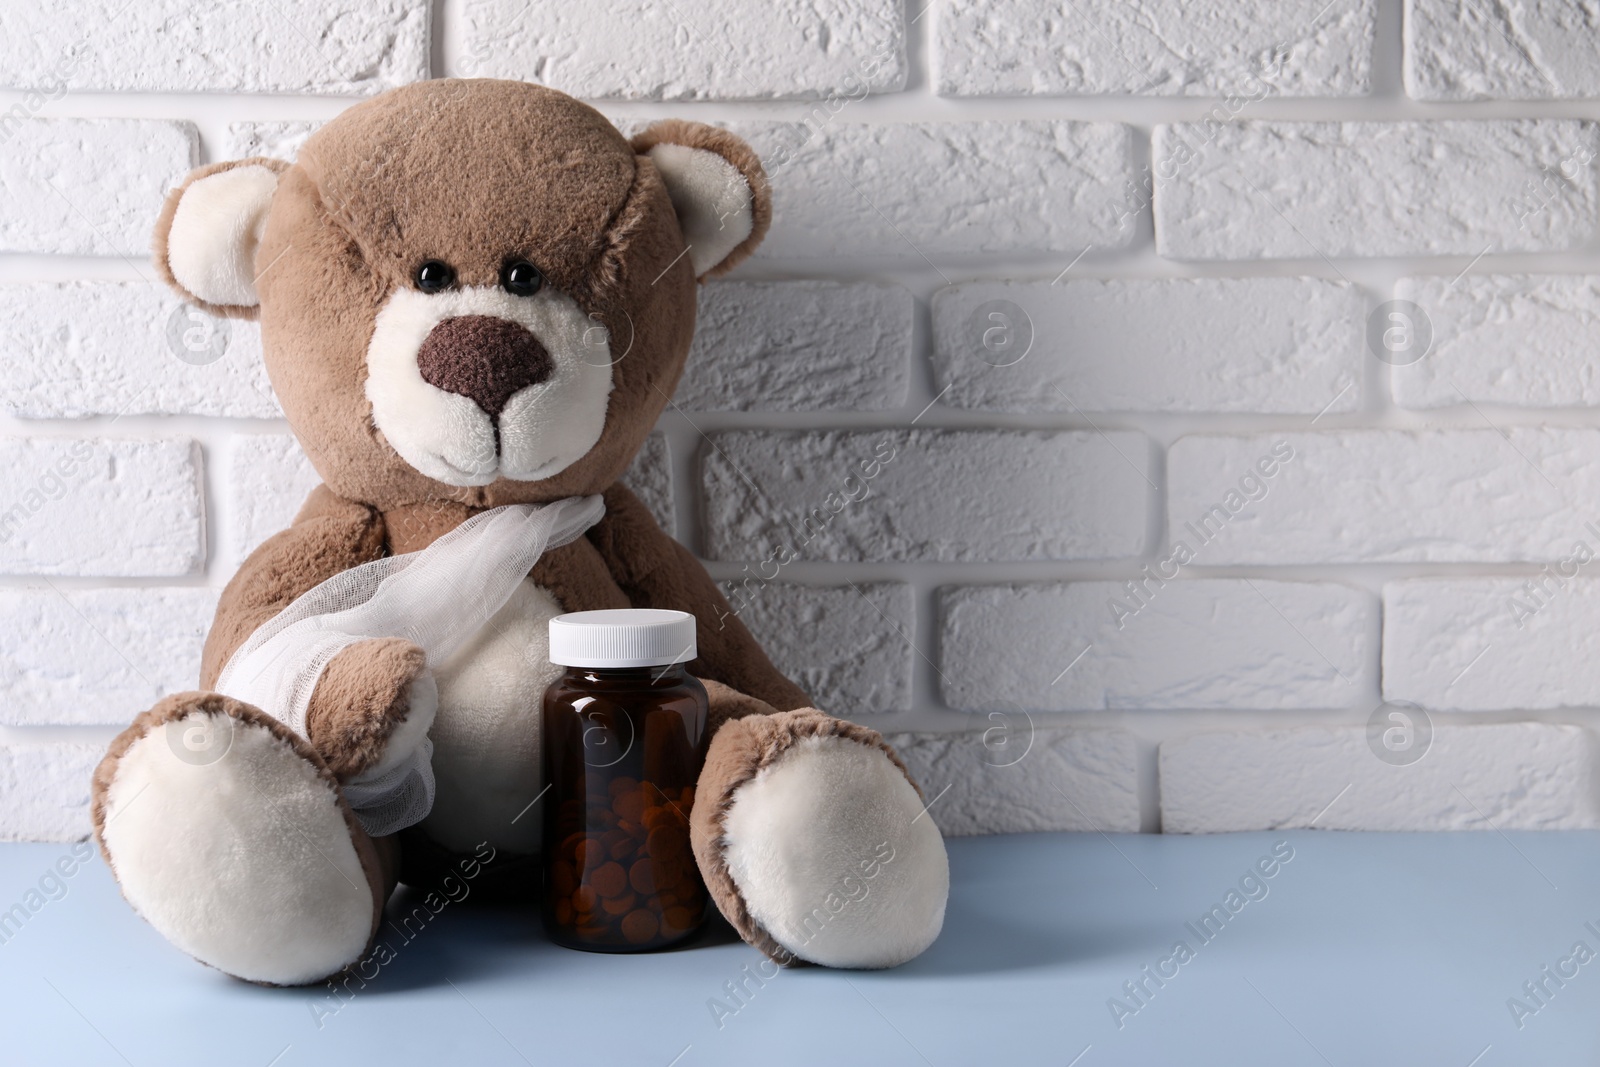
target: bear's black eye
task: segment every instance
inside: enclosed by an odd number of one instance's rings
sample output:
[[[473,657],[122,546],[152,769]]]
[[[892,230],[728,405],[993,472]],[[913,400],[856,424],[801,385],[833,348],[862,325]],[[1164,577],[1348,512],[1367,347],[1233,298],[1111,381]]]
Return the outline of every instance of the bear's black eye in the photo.
[[[514,260],[504,266],[501,273],[501,283],[504,289],[513,295],[523,297],[535,295],[542,287],[545,279],[537,267],[525,260]]]
[[[444,262],[430,259],[419,267],[416,274],[416,287],[426,293],[435,293],[447,289],[455,283],[456,275],[454,269]]]

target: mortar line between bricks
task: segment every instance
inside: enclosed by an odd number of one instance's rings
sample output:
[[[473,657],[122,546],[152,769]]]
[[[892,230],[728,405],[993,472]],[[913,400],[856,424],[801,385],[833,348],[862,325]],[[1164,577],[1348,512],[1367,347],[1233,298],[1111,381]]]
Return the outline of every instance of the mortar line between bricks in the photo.
[[[1159,489],[1144,470],[1140,469],[1109,437],[1103,429],[1091,418],[1056,384],[1052,382],[1052,388],[1067,401],[1090,426],[1141,478],[1153,490],[1159,493]]]
[[[126,655],[124,651],[91,621],[51,581],[49,577],[40,575],[41,579],[84,623],[100,637],[102,641],[122,658],[134,672],[154,690],[160,690],[158,686]]]
[[[152,284],[135,262],[126,255],[118,251],[115,243],[107,239],[75,202],[62,193],[48,177],[43,177],[43,183],[75,213],[76,213],[97,239],[101,241],[103,247],[113,250],[113,254],[131,268],[146,284]]]
[[[1333,662],[1275,605],[1259,589],[1251,579],[1245,577],[1244,582],[1307,644],[1316,654],[1324,660],[1340,679],[1348,685],[1353,684]]]

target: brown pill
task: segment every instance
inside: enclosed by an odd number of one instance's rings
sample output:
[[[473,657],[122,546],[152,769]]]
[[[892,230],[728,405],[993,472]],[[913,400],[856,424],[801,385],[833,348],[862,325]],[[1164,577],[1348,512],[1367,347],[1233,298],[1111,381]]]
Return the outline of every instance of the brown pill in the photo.
[[[618,776],[610,781],[607,787],[607,794],[613,800],[622,793],[635,790],[639,785],[636,779],[626,776]]]
[[[695,912],[690,908],[683,906],[675,906],[666,909],[663,915],[661,925],[666,930],[674,932],[682,932],[692,929],[695,924]]]
[[[622,861],[630,859],[637,848],[637,843],[631,838],[626,837],[613,844],[609,850],[609,855],[613,860]]]
[[[686,834],[677,825],[665,825],[652,830],[648,835],[647,846],[652,858],[663,859],[684,853],[688,843]]]
[[[614,917],[621,916],[635,909],[638,905],[638,897],[631,892],[615,898],[602,900],[602,910],[606,915]]]
[[[622,895],[627,889],[628,881],[627,874],[621,866],[614,862],[607,862],[595,869],[590,877],[590,886],[602,897],[616,897]]]
[[[578,888],[577,874],[573,864],[565,860],[558,860],[551,867],[552,888],[556,894],[564,897],[569,896]]]
[[[655,865],[657,892],[668,893],[676,893],[686,878],[687,864],[681,854],[674,853],[666,856],[652,855],[651,858]]]
[[[651,806],[646,808],[642,818],[642,824],[647,829],[654,829],[669,817],[667,808],[661,806]]]
[[[570,901],[563,899],[556,902],[554,911],[557,922],[564,927],[572,924],[575,913]]]
[[[654,938],[658,932],[658,922],[654,914],[643,908],[630,911],[621,921],[621,929],[624,937],[632,944],[642,944]]]
[[[593,886],[585,885],[580,887],[572,894],[572,904],[577,911],[584,912],[592,911],[597,903],[598,895]]]
[[[619,819],[627,820],[637,824],[642,818],[645,807],[645,800],[642,791],[635,790],[615,795],[611,807]]]
[[[561,845],[561,852],[566,856],[570,857],[574,855],[577,844],[584,839],[585,835],[581,830],[566,835],[563,839]]]
[[[648,895],[655,893],[657,887],[653,860],[647,858],[643,858],[634,862],[629,869],[629,882],[635,892]]]
[[[597,865],[603,850],[598,839],[594,837],[586,837],[574,845],[574,864],[581,869],[587,869]]]
[[[693,786],[686,786],[681,789],[679,803],[686,810],[691,809],[694,802],[695,790]]]

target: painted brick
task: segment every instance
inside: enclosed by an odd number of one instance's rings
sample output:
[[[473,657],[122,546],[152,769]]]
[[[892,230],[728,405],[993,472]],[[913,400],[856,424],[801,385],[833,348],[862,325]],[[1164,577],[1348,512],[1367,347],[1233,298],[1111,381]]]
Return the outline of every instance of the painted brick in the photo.
[[[1574,119],[1406,122],[1261,122],[1162,125],[1154,132],[1156,238],[1159,254],[1182,259],[1316,258],[1348,256],[1445,255],[1563,250],[1586,244],[1596,230],[1596,184],[1592,169],[1570,163],[1597,154],[1595,124]],[[1559,168],[1565,160],[1573,176],[1552,193],[1533,195],[1545,168]]]
[[[240,563],[265,540],[288,527],[311,492],[322,481],[295,439],[290,434],[242,434],[234,437],[229,446],[228,481],[232,522],[230,530],[235,563]]]
[[[911,707],[912,639],[915,631],[911,588],[899,583],[860,583],[854,586],[826,587],[762,580],[753,576],[720,583],[735,615],[751,630],[777,668],[809,694],[815,706],[843,718],[903,711]]]
[[[1423,359],[1389,369],[1395,403],[1412,408],[1452,407],[1470,403],[1541,408],[1600,405],[1600,378],[1592,356],[1600,347],[1600,275],[1467,275],[1459,278],[1425,277],[1400,279],[1394,297],[1415,303],[1425,315],[1433,339]]]
[[[888,734],[885,739],[898,751],[929,803],[928,812],[945,836],[1050,831],[1138,832],[1140,821],[1134,742],[1131,735],[1119,730],[1038,728],[1020,713],[979,732]]]
[[[773,227],[756,256],[774,259],[863,256],[896,257],[922,263],[922,256],[1082,250],[1086,243],[1109,249],[1131,244],[1136,230],[1125,223],[1124,185],[1132,179],[1129,130],[1119,124],[1060,121],[942,122],[872,125],[828,119],[804,122],[743,122],[729,124],[761,155],[773,188]]]
[[[69,742],[44,743],[0,743],[0,841],[69,841],[83,839],[91,832],[90,789],[92,772],[105,753],[105,744]]]
[[[1529,578],[1422,579],[1389,583],[1384,587],[1384,692],[1386,699],[1406,701],[1435,709],[1471,711],[1512,709],[1527,710],[1600,705],[1600,583],[1592,580],[1600,566],[1594,561],[1600,538],[1591,527],[1572,530],[1565,560],[1546,566],[1540,574]]]
[[[872,92],[892,92],[904,88],[907,72],[903,8],[893,0],[786,0],[757,5],[721,0],[689,4],[640,5],[622,0],[595,0],[584,5],[528,4],[515,0],[477,0],[466,5],[461,55],[452,64],[452,74],[536,81],[581,97],[644,99],[738,99],[831,97],[846,103]]]
[[[217,592],[201,588],[43,589],[0,591],[0,628],[9,636],[0,650],[0,725],[125,724],[166,694],[198,687],[201,650],[215,610]]]
[[[1081,95],[1322,96],[1358,96],[1368,94],[1376,14],[1373,0],[1326,5],[1324,0],[1292,0],[1214,5],[1200,10],[1179,0],[1101,0],[1086,4],[1064,4],[1042,0],[943,0],[936,6],[937,90],[945,95]]]
[[[646,504],[662,528],[670,534],[675,531],[672,479],[669,444],[664,435],[658,431],[649,435],[631,464],[620,480]]]
[[[215,318],[181,303],[165,286],[142,283],[85,282],[81,283],[0,284],[0,405],[15,415],[30,418],[68,418],[104,414],[189,414],[244,418],[282,417],[262,363],[258,328],[254,324]]]
[[[674,401],[689,410],[745,411],[886,410],[904,405],[908,394],[914,302],[909,292],[897,285],[803,282],[722,282],[701,287],[695,339]]]
[[[939,291],[932,302],[935,386],[943,404],[955,407],[1022,412],[1128,411],[1314,413],[1354,410],[1360,398],[1366,300],[1352,285],[1312,278],[1254,278],[965,283]]]
[[[1600,777],[1595,736],[1572,724],[1526,723],[1436,726],[1428,749],[1418,762],[1396,767],[1375,757],[1362,727],[1308,727],[1291,730],[1205,733],[1162,742],[1159,759],[1163,832],[1195,833],[1307,828],[1388,831],[1600,829]]]
[[[136,440],[48,438],[0,438],[0,469],[12,474],[0,500],[0,573],[91,576],[179,576],[199,572],[205,556],[199,447],[189,439]]]
[[[91,91],[367,94],[428,77],[428,0],[278,0],[262,5],[212,5],[173,0],[139,3],[116,0],[59,0],[51,5],[9,4],[0,10],[0,87],[62,91],[62,87]]]
[[[1449,0],[1407,0],[1405,7],[1405,46],[1404,79],[1407,94],[1416,99],[1445,101],[1489,98],[1523,100],[1600,97],[1600,69],[1595,62],[1596,25],[1592,8],[1565,0],[1524,0],[1513,5],[1460,3]]]
[[[0,252],[148,257],[152,230],[169,186],[197,163],[198,133],[190,123],[131,119],[9,119],[0,125]],[[47,11],[23,5],[6,11]],[[14,40],[0,28],[0,41]]]
[[[1585,518],[1574,511],[1575,503],[1600,496],[1600,430],[1533,428],[1505,430],[1375,431],[1184,437],[1174,443],[1168,455],[1168,511],[1174,537],[1195,533],[1187,523],[1212,536],[1207,543],[1188,542],[1204,565],[1358,562],[1544,561],[1565,554]],[[1280,442],[1293,451],[1254,504],[1229,490]],[[1221,517],[1235,503],[1244,505],[1224,523]]]
[[[1134,556],[1143,548],[1149,504],[1149,441],[1139,434],[886,430],[803,433],[728,432],[714,435],[701,454],[709,559],[764,561],[782,550],[800,559],[843,561],[888,560],[945,561],[1108,558]]]
[[[1252,708],[1295,709],[1342,707],[1359,698],[1370,672],[1368,635],[1375,632],[1377,604],[1368,594],[1337,584],[1244,579],[1204,579],[1145,584],[1141,603],[1132,598],[1125,583],[1103,581],[1009,586],[950,587],[940,591],[940,670],[943,701],[952,708],[971,711]]]
[[[228,127],[227,158],[236,159],[263,156],[293,161],[306,140],[321,127],[322,123],[313,121],[248,121],[230,123]]]

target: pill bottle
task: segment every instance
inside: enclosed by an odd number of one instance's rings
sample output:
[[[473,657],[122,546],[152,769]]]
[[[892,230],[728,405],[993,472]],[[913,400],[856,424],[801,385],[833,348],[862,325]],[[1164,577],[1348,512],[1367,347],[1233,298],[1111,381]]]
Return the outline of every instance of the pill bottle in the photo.
[[[549,621],[550,661],[567,668],[543,696],[543,767],[547,790],[543,805],[544,923],[554,943],[597,952],[637,952],[662,948],[691,937],[706,921],[708,897],[690,846],[689,815],[709,739],[706,735],[707,703],[705,688],[685,670],[696,654],[695,617],[683,612],[647,609],[570,612]]]

